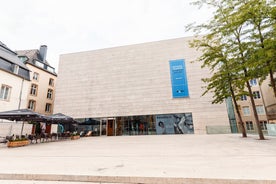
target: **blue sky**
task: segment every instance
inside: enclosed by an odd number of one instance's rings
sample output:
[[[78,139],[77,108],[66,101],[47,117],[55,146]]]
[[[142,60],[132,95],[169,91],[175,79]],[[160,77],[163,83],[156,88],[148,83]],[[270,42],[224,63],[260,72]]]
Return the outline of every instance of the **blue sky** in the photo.
[[[40,45],[48,45],[47,59],[53,67],[58,68],[58,62],[60,54],[98,49],[161,40],[194,35],[185,31],[185,25],[194,22],[201,23],[207,20],[212,16],[211,11],[206,8],[200,9],[189,4],[193,0],[46,0],[26,0],[22,1],[18,0],[1,1],[0,24],[1,24],[0,35],[0,40],[13,50],[38,49]]]

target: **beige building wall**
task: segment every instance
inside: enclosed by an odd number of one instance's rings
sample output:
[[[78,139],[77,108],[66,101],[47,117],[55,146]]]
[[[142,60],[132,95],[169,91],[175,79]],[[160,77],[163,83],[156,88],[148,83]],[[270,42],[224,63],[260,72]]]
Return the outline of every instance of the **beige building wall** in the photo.
[[[264,103],[266,108],[267,118],[268,119],[270,123],[276,123],[276,99],[274,95],[273,89],[269,86],[270,82],[269,76],[265,81],[264,80],[261,86],[261,89],[263,96]],[[276,77],[275,75],[274,77]]]
[[[257,80],[258,82],[256,86],[251,86],[252,92],[257,91],[259,91],[260,95],[260,99],[254,99],[255,105],[258,106],[262,106],[264,111],[262,114],[258,114],[259,121],[263,122],[272,123],[276,123],[276,99],[274,95],[273,91],[271,87],[269,87],[269,78],[268,78],[261,83]],[[238,105],[239,105],[239,109],[241,113],[242,119],[246,126],[246,122],[250,122],[250,120],[253,124],[253,130],[247,129],[248,132],[255,132],[257,131],[257,127],[254,116],[253,111],[253,109],[250,98],[251,97],[247,96],[247,100],[242,101],[242,100],[237,101]],[[245,114],[243,110],[244,107],[249,107],[250,111],[250,114]],[[266,131],[266,128],[264,127],[263,131]],[[235,111],[236,117],[238,117],[236,113]],[[248,128],[248,126],[245,127]]]
[[[194,49],[190,49],[188,41],[193,38],[179,38],[169,40],[125,46],[77,53],[65,54],[60,56],[59,71],[59,76],[56,91],[55,112],[61,112],[75,118],[96,117],[109,117],[160,114],[179,113],[187,113],[191,111],[193,118],[195,133],[206,133],[206,126],[218,125],[229,126],[229,122],[225,103],[212,105],[212,95],[201,96],[203,92],[201,78],[209,76],[209,72],[205,69],[201,69],[199,62],[191,62],[197,59],[200,53]],[[185,59],[186,63],[186,69],[190,96],[187,98],[172,98],[172,92],[171,85],[169,61],[176,59]]]
[[[53,113],[54,102],[55,94],[55,84],[57,80],[57,77],[54,75],[43,70],[28,63],[26,63],[27,66],[31,72],[30,73],[30,77],[31,81],[29,86],[28,89],[28,101],[29,103],[29,100],[33,100],[36,101],[35,109],[34,111],[39,113],[48,115]],[[38,86],[38,90],[37,95],[31,95],[30,93],[32,84],[36,84]],[[52,99],[48,99],[47,97],[48,89],[52,89],[53,90],[53,94]],[[52,105],[51,111],[49,112],[45,112],[46,103],[48,103]],[[38,73],[40,75],[39,76],[38,80],[34,80],[33,77],[34,73]],[[49,84],[49,80],[50,78],[54,79],[54,86],[50,86]],[[28,108],[28,103],[25,107]]]
[[[15,110],[21,108],[21,109],[26,107],[27,103],[27,99],[30,82],[24,79],[12,74],[2,70],[0,70],[0,89],[2,85],[6,85],[11,87],[10,95],[8,100],[4,100],[0,99],[0,112],[5,111],[11,110]],[[21,96],[21,100],[20,97],[20,95]]]

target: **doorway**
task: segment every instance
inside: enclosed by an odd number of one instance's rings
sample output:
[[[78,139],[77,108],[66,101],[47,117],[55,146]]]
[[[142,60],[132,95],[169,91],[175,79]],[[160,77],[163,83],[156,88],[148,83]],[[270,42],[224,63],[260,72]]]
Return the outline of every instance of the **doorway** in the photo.
[[[116,127],[115,128],[116,123],[115,122],[115,118],[111,118],[107,120],[107,136],[114,136],[115,135],[115,131]]]
[[[106,136],[107,134],[107,130],[106,132],[107,128],[107,119],[105,118],[106,119],[101,119],[100,124],[100,136],[103,136],[101,135]]]

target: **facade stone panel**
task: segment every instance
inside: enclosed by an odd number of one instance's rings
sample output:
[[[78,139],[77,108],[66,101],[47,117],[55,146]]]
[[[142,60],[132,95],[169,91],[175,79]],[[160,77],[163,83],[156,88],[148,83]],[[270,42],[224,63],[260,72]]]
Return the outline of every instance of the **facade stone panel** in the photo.
[[[205,69],[201,69],[200,63],[194,62],[201,52],[189,47],[189,41],[192,37],[160,41],[105,49],[75,53],[61,55],[59,66],[59,77],[57,82],[55,107],[54,111],[63,113],[77,118],[94,117],[112,117],[142,115],[159,114],[182,113],[191,112],[193,117],[195,133],[206,133],[206,126],[213,125],[218,125],[229,126],[226,107],[224,103],[215,105],[211,104],[212,98],[212,94],[201,96],[203,92],[202,86],[204,85],[201,79],[208,76],[209,72]],[[185,59],[189,93],[189,98],[172,98],[169,60]]]

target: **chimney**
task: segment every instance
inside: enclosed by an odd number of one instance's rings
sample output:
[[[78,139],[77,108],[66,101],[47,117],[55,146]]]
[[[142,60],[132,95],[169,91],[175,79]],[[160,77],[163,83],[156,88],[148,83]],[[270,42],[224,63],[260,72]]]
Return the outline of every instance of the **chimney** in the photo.
[[[40,56],[43,62],[47,61],[46,60],[47,50],[47,45],[41,45],[39,51]]]

